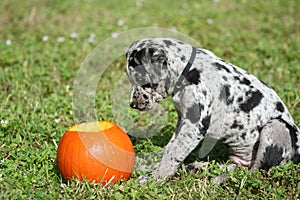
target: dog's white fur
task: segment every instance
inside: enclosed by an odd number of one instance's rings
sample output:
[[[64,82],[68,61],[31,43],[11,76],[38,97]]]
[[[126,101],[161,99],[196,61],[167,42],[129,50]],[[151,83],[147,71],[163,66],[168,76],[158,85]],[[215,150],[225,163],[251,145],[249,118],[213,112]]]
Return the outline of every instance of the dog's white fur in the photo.
[[[300,160],[300,132],[289,113],[287,108],[278,96],[275,91],[254,76],[232,64],[226,62],[216,56],[208,50],[197,48],[196,57],[190,70],[182,84],[181,90],[172,96],[179,118],[175,133],[165,148],[162,159],[153,174],[158,179],[169,177],[175,174],[181,163],[206,135],[223,141],[229,147],[230,158],[233,162],[247,167],[251,169],[256,168],[268,169],[273,166],[281,164],[291,160],[298,164]],[[132,84],[131,107],[141,110],[150,110],[154,104],[159,102],[174,91],[174,87],[189,59],[192,51],[192,46],[173,39],[158,38],[140,40],[132,44],[127,53],[127,75]]]

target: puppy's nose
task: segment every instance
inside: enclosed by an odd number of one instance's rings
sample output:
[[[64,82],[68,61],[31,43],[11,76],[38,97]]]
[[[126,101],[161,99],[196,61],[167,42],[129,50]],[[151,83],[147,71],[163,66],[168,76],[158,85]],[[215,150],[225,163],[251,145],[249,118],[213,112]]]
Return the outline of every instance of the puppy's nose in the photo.
[[[134,102],[130,102],[130,107],[132,108],[136,108],[136,104]]]

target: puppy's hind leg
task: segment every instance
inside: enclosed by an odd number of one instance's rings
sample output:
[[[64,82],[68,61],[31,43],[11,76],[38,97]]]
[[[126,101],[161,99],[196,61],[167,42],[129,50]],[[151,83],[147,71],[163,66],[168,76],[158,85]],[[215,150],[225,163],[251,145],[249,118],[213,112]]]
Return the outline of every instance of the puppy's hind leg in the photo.
[[[290,160],[298,163],[299,155],[297,155],[297,148],[296,144],[297,136],[296,134],[299,134],[296,129],[284,121],[280,119],[274,119],[265,125],[260,132],[260,136],[259,140],[255,146],[257,149],[256,155],[254,155],[254,160],[251,167],[251,171],[258,169],[262,169],[267,170],[274,166],[280,165],[285,163]]]
[[[254,172],[254,171],[258,169],[269,170],[271,167],[280,165],[285,163],[291,160],[295,163],[298,163],[300,161],[300,157],[297,151],[297,147],[296,143],[298,134],[299,134],[298,129],[290,125],[283,120],[279,119],[274,119],[267,123],[261,130],[259,139],[254,147],[253,152],[252,161],[250,165],[250,171]],[[221,185],[226,179],[230,177],[229,175],[225,174],[215,178],[213,181]]]

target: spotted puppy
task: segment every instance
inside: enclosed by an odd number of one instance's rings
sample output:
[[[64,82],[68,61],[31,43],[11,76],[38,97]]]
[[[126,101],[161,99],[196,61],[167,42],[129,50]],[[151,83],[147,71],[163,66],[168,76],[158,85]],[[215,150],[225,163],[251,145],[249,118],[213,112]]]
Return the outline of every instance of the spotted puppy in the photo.
[[[209,136],[221,140],[228,146],[232,162],[252,169],[265,169],[291,161],[297,164],[300,160],[300,130],[295,124],[288,110],[274,90],[254,76],[231,64],[226,62],[207,50],[195,47],[173,39],[154,38],[141,40],[132,44],[127,53],[127,74],[132,86],[131,107],[143,111],[151,109],[157,103],[163,100],[168,94],[172,95],[174,104],[178,114],[178,121],[175,133],[165,148],[162,159],[153,174],[156,179],[164,179],[175,174],[180,165],[205,136]]]

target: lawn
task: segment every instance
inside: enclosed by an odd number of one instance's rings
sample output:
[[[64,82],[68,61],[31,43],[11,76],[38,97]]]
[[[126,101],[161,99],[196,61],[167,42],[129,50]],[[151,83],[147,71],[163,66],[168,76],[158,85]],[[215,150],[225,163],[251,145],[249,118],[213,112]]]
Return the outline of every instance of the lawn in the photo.
[[[120,184],[105,186],[76,181],[64,182],[56,168],[55,162],[57,147],[61,137],[68,128],[76,122],[72,106],[74,94],[74,82],[85,58],[103,41],[119,33],[137,28],[158,27],[176,30],[194,39],[201,47],[211,50],[227,61],[239,66],[254,74],[276,90],[289,109],[297,125],[300,126],[300,6],[299,0],[274,0],[270,1],[248,0],[231,0],[173,1],[169,0],[154,2],[141,0],[111,1],[32,0],[28,1],[14,0],[3,0],[0,4],[0,167],[0,199],[217,199],[221,198],[256,199],[300,199],[300,165],[287,164],[280,167],[274,167],[269,172],[261,171],[251,173],[241,168],[232,172],[231,177],[221,186],[211,183],[212,179],[221,173],[219,165],[227,163],[223,145],[219,143],[205,159],[211,161],[205,170],[187,173],[184,167],[169,181],[158,183],[151,180],[145,185],[136,184],[137,177],[144,173],[136,170],[131,179]],[[119,80],[125,73],[125,55],[115,59],[101,77],[96,89],[95,104],[98,119],[114,120],[112,101],[112,94]],[[149,154],[162,148],[175,129],[176,117],[174,107],[170,105],[170,98],[163,101],[163,107],[167,112],[163,127],[156,136],[143,139],[131,136],[137,154]],[[137,122],[142,124],[148,121],[146,116]]]

